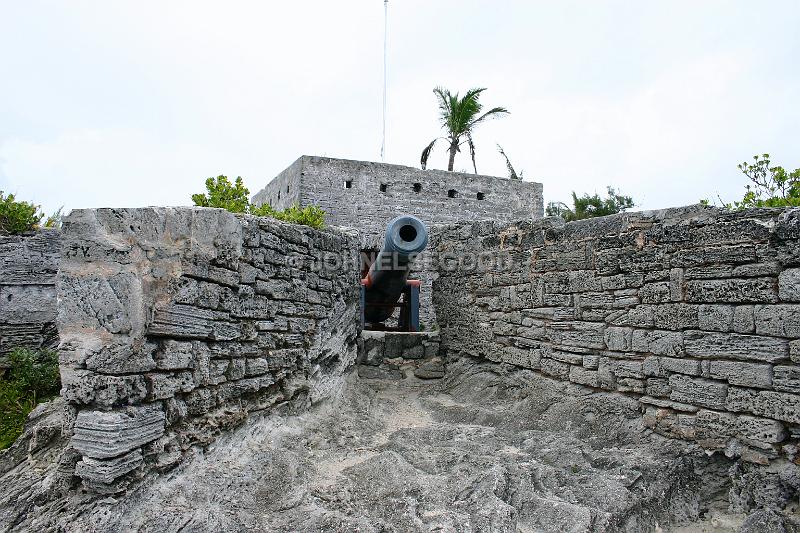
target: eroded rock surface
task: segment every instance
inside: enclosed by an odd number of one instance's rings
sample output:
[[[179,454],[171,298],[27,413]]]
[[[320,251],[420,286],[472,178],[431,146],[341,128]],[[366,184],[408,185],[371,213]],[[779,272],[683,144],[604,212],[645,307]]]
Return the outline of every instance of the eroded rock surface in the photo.
[[[755,466],[707,454],[694,444],[662,437],[644,427],[636,400],[622,401],[616,393],[597,392],[506,365],[456,361],[449,364],[446,378],[437,381],[364,379],[353,372],[339,397],[296,415],[291,404],[251,419],[236,431],[224,435],[204,451],[199,448],[179,467],[164,475],[144,480],[126,496],[100,498],[76,493],[47,501],[42,489],[54,467],[39,473],[27,461],[0,479],[3,486],[24,480],[32,489],[16,491],[14,501],[0,503],[0,531],[224,531],[440,531],[444,532],[735,531],[755,505],[774,510],[749,517],[746,524],[779,524],[790,532],[798,493],[792,488],[797,468],[754,473]],[[735,496],[736,509],[728,507],[730,496]]]

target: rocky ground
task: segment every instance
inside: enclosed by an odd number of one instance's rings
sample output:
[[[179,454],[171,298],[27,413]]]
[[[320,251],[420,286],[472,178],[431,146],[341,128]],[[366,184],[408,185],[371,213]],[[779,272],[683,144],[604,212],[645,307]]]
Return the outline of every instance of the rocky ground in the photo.
[[[793,531],[792,519],[767,510],[746,516],[728,513],[732,463],[682,442],[661,438],[642,427],[637,404],[545,378],[528,371],[456,361],[442,380],[422,381],[411,376],[403,380],[366,379],[353,373],[339,397],[301,414],[291,414],[289,406],[279,413],[253,417],[242,428],[224,436],[168,474],[145,482],[125,498],[83,499],[74,496],[39,505],[43,491],[40,472],[25,463],[6,473],[1,481],[11,497],[0,502],[0,530],[33,531],[48,530],[121,532],[282,531],[400,532],[421,531],[459,532],[712,531]],[[737,498],[751,489],[738,487]]]

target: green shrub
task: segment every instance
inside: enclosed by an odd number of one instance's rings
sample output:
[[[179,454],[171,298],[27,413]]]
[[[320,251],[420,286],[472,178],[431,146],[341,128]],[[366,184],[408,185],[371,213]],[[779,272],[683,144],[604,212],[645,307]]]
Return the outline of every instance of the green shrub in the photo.
[[[207,207],[222,208],[234,213],[241,213],[248,212],[250,207],[249,196],[249,191],[243,184],[242,177],[237,177],[233,185],[226,176],[221,175],[214,178],[208,178],[205,182],[207,193],[195,194],[191,197],[196,206]]]
[[[800,168],[788,173],[782,166],[770,166],[769,154],[754,155],[754,163],[750,164],[746,161],[738,165],[739,170],[752,181],[752,185],[746,185],[746,193],[741,201],[725,204],[728,209],[743,209],[753,207],[800,207]]]
[[[44,228],[61,229],[63,221],[63,215],[62,211],[64,207],[62,205],[56,212],[49,216],[47,218],[44,224]]]
[[[325,214],[323,210],[317,206],[308,206],[301,209],[297,204],[283,210],[276,210],[267,204],[265,204],[259,207],[252,206],[251,213],[257,216],[266,216],[287,222],[304,225],[318,229],[324,228],[324,218]]]
[[[0,378],[0,449],[10,446],[22,432],[27,415],[39,403],[59,395],[60,381],[57,353],[47,350],[32,350],[18,347],[10,353],[8,359],[11,366],[6,375]]]
[[[39,206],[23,201],[16,201],[13,193],[6,196],[0,190],[0,233],[5,233],[16,234],[35,229],[41,221],[44,216],[39,210]]]
[[[596,193],[592,196],[585,194],[579,198],[573,190],[572,194],[573,204],[573,209],[562,202],[549,202],[546,208],[546,216],[561,216],[566,222],[615,214],[635,206],[632,197],[616,193],[614,188],[607,186],[607,198],[602,198]]]
[[[302,208],[296,205],[283,210],[277,210],[266,204],[258,206],[249,202],[249,191],[244,185],[241,177],[236,178],[235,183],[231,183],[227,176],[221,175],[216,178],[207,178],[206,183],[207,193],[191,195],[195,206],[222,208],[234,213],[248,213],[258,216],[265,216],[292,223],[304,225],[319,229],[324,228],[324,211],[316,206],[309,206]]]

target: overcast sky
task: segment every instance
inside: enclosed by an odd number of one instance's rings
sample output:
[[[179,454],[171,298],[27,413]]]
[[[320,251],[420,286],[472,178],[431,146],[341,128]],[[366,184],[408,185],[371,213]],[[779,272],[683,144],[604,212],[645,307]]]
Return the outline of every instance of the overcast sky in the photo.
[[[187,205],[209,175],[242,176],[253,194],[302,154],[380,161],[382,95],[383,1],[344,1],[72,1],[0,0],[0,189],[40,204],[46,209],[110,206]],[[421,149],[439,133],[433,87],[439,85],[461,92],[475,85],[488,88],[481,98],[487,107],[505,105],[512,114],[482,126],[476,136],[478,171],[505,176],[504,164],[495,147],[499,142],[526,179],[543,182],[546,201],[568,199],[570,191],[601,192],[610,184],[633,196],[641,209],[683,205],[719,195],[728,201],[741,196],[746,180],[735,167],[739,161],[766,150],[783,167],[800,168],[800,8],[799,1],[589,1],[581,2],[389,0],[389,100],[387,162],[417,166]],[[444,169],[447,155],[441,146],[429,166]],[[470,169],[468,152],[456,158],[456,169]]]

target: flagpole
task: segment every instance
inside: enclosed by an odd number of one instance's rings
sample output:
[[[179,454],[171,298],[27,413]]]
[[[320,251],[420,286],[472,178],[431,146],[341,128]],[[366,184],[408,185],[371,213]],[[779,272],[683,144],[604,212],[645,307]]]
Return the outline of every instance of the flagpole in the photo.
[[[384,36],[383,59],[383,111],[382,130],[381,161],[385,163],[386,141],[387,104],[387,45],[388,23],[388,0],[384,0]]]

